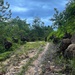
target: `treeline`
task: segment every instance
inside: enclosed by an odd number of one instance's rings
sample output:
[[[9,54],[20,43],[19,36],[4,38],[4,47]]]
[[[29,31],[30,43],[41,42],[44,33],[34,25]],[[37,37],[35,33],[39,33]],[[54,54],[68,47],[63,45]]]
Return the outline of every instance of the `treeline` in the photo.
[[[40,41],[45,40],[45,36],[46,38],[50,32],[53,31],[53,30],[51,26],[46,26],[45,27],[44,22],[42,22],[39,18],[35,18],[33,21],[33,22],[32,26],[25,21],[27,20],[21,20],[18,16],[17,18],[10,20],[12,21],[6,22],[2,22],[0,25],[1,25],[0,30],[1,30],[0,35],[2,36],[0,36],[3,40],[3,38],[7,38],[11,39],[12,37],[20,39],[21,37],[25,37],[29,39],[29,41],[34,41],[32,40],[37,41],[39,40]]]

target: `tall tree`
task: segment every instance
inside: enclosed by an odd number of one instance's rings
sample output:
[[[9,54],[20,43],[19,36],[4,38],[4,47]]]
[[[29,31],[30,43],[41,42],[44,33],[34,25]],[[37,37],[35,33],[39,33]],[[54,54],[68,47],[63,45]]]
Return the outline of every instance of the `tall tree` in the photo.
[[[7,1],[6,4],[6,6],[4,6],[4,0],[0,0],[0,42],[2,42],[2,40],[6,33],[7,35],[6,31],[5,33],[6,22],[9,18],[10,19],[12,12],[11,14],[11,10],[8,11],[8,13],[6,13],[9,8],[10,4],[9,5]]]
[[[59,12],[56,7],[55,9],[54,7],[55,13],[53,16],[54,17],[49,20],[53,21],[53,27],[56,28],[62,28],[66,21],[65,20],[64,10],[63,12]]]

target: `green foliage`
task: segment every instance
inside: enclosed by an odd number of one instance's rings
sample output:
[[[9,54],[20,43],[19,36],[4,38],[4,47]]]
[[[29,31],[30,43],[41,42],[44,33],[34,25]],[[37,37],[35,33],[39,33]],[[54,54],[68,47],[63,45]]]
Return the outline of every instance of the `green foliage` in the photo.
[[[9,19],[10,18],[12,13],[11,14],[11,10],[7,11],[9,12],[7,14],[6,12],[8,9],[10,5],[10,3],[9,5],[7,1],[6,4],[6,6],[4,6],[4,0],[0,0],[0,22],[3,22]]]
[[[53,21],[53,23],[52,27],[57,29],[56,36],[60,38],[61,38],[66,31],[72,34],[74,34],[75,32],[75,0],[70,0],[66,5],[65,11],[64,9],[62,12],[60,12],[55,8],[54,7],[55,13],[53,16],[54,17],[49,20]],[[49,36],[50,36],[50,35],[49,34]]]
[[[64,16],[64,12],[60,12],[55,8],[54,7],[55,13],[53,16],[54,17],[49,20],[53,21],[53,23],[52,27],[55,28],[60,28],[64,25],[65,21]]]
[[[0,50],[1,48],[0,52],[5,52],[4,46],[3,43],[5,37],[8,41],[12,42],[12,46],[13,45],[11,49],[9,50],[14,50],[17,46],[17,44],[18,46],[21,42],[20,38],[21,40],[21,36],[23,36],[29,39],[29,41],[34,41],[32,40],[36,41],[40,40],[38,41],[42,41],[46,38],[45,37],[49,36],[47,35],[53,31],[52,27],[48,26],[46,26],[42,25],[42,23],[40,20],[41,24],[39,22],[38,24],[40,25],[34,24],[36,25],[32,26],[34,28],[31,29],[29,24],[26,23],[26,20],[17,19],[13,19],[9,22],[10,21],[6,22],[2,22],[0,25],[1,29],[0,27],[1,31],[0,29],[0,46],[1,44]],[[15,39],[16,37],[19,41],[15,46],[15,44],[12,39],[12,35]]]
[[[48,35],[47,40],[50,41],[50,37],[53,35],[56,36],[56,37],[61,39],[63,37],[64,33],[65,32],[63,32],[59,29],[57,30],[52,32]]]
[[[70,64],[69,64],[72,69],[72,70],[71,74],[74,75],[75,75],[75,58],[71,59],[73,60],[69,60]]]
[[[56,31],[56,35],[58,38],[62,38],[64,34],[63,30],[62,32],[61,29],[59,29]]]
[[[10,57],[11,53],[9,50],[8,52],[7,52],[0,54],[0,61],[2,61]]]
[[[33,21],[33,26],[32,24],[33,29],[32,30],[32,34],[34,34],[35,37],[37,37],[38,41],[40,36],[40,40],[44,40],[46,36],[47,37],[49,34],[50,33],[54,30],[53,29],[51,26],[46,26],[45,27],[44,22],[42,22],[40,18],[36,17],[35,17]],[[32,37],[33,37],[34,36],[32,36]]]
[[[48,35],[47,40],[50,41],[50,37],[53,35],[55,35],[55,31],[52,32]]]

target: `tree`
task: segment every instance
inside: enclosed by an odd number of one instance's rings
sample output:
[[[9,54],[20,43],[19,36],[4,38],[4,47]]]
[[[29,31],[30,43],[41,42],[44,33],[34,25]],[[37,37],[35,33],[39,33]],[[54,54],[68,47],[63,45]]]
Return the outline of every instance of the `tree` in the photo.
[[[24,36],[28,36],[30,31],[30,27],[29,29],[30,24],[27,23],[26,20],[22,20],[18,17],[17,17],[13,19],[12,20],[10,23],[12,28],[11,31],[12,36],[18,36],[16,37]]]
[[[2,22],[6,20],[11,18],[11,14],[12,14],[10,9],[8,12],[7,14],[6,12],[8,9],[10,5],[10,3],[9,5],[7,1],[6,4],[6,6],[4,6],[4,0],[0,0],[0,22]]]
[[[65,11],[64,9],[62,12],[59,12],[55,7],[54,11],[55,9],[55,15],[54,13],[53,18],[49,19],[54,22],[53,23],[52,27],[57,28],[57,33],[59,36],[59,33],[61,37],[63,33],[64,35],[64,32],[68,32],[73,33],[75,32],[75,0],[70,0],[66,5]]]
[[[9,19],[10,19],[12,12],[11,14],[11,10],[10,9],[7,14],[7,10],[9,9],[10,4],[7,3],[9,2],[6,2],[6,6],[4,6],[4,0],[0,0],[0,43],[1,45],[3,41],[3,37],[4,39],[7,35],[6,28],[7,22],[5,22]]]
[[[53,21],[53,23],[52,27],[55,28],[62,28],[66,21],[64,18],[65,18],[64,11],[62,12],[60,12],[55,8],[54,7],[55,13],[53,16],[54,17],[49,20]]]
[[[32,24],[33,27],[32,32],[33,30],[32,34],[33,36],[31,37],[35,37],[37,39],[44,40],[46,36],[47,37],[49,34],[49,33],[53,31],[53,28],[50,26],[46,26],[45,27],[44,22],[42,22],[40,18],[36,17],[35,17],[33,21],[33,26]]]

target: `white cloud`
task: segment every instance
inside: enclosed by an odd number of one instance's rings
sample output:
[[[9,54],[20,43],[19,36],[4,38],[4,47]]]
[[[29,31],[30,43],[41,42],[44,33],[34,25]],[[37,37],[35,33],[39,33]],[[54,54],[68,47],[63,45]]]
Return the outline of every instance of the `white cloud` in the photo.
[[[12,12],[24,12],[28,11],[28,9],[23,7],[16,6],[12,6],[13,10],[12,8]]]
[[[51,15],[50,17],[42,18],[41,19],[44,23],[45,21],[45,25],[52,25],[52,23],[49,19],[53,17]]]
[[[67,0],[60,3],[61,6],[65,6],[66,3],[67,5],[68,1]]]
[[[43,9],[52,10],[54,8],[52,8],[48,5],[43,5],[42,7]]]

